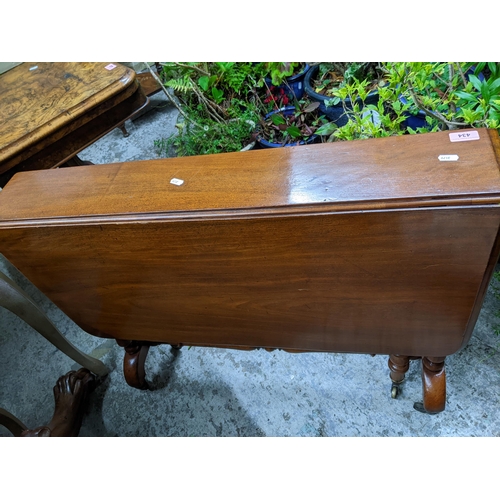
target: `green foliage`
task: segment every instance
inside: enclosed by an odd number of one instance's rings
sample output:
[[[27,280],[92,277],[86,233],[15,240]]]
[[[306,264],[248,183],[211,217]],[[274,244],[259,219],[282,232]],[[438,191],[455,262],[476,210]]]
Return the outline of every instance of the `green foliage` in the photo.
[[[182,75],[177,78],[173,78],[164,83],[165,85],[172,88],[178,92],[186,93],[192,90],[193,86],[189,76],[187,75]]]
[[[465,63],[420,62],[418,63],[386,63],[387,76],[393,81],[398,83],[402,94],[412,105],[409,111],[414,114],[422,110],[427,116],[431,130],[437,128],[442,130],[469,127],[480,127],[499,128],[500,118],[500,69],[498,63]],[[481,81],[478,75],[483,71],[488,72],[490,76]]]
[[[257,93],[258,84],[265,71],[263,63],[258,64],[229,62],[176,62],[163,64],[161,78],[165,86],[173,88],[185,115],[185,122],[179,125],[180,130],[178,135],[154,141],[159,154],[168,154],[175,150],[176,154],[182,156],[241,150],[252,138],[252,133],[259,119]]]
[[[488,63],[488,68],[490,72],[489,78],[482,81],[476,75],[479,71],[477,67],[475,73],[469,76],[469,81],[463,91],[455,91],[455,94],[458,98],[457,105],[459,108],[457,115],[458,119],[462,118],[466,123],[493,128],[499,128],[500,120],[500,63]],[[487,63],[483,63],[482,68]]]
[[[471,127],[500,128],[500,63],[399,62],[389,63],[320,63],[318,75],[324,75],[317,80],[325,91],[335,83],[328,105],[341,105],[348,120],[346,125],[339,127],[318,115],[317,110],[308,109],[309,101],[294,102],[298,110],[290,116],[277,114],[268,120],[260,118],[271,109],[279,109],[285,102],[282,95],[260,95],[265,86],[263,77],[270,76],[274,85],[278,86],[288,77],[298,72],[305,63],[290,63],[185,62],[181,63],[163,63],[161,78],[165,85],[174,89],[186,121],[179,124],[180,132],[177,136],[159,140],[155,144],[162,155],[174,148],[179,155],[201,154],[239,150],[255,137],[257,124],[265,138],[273,142],[293,142],[305,140],[313,134],[320,135],[323,141],[350,140]],[[423,112],[426,122],[425,126],[415,131],[406,128],[405,122],[409,115]],[[368,97],[378,83],[379,101],[374,105]]]
[[[500,118],[500,63],[443,63],[418,62],[414,63],[381,63],[384,69],[383,84],[378,88],[379,100],[377,104],[365,104],[371,87],[369,79],[360,80],[356,77],[331,91],[332,99],[327,101],[326,105],[337,105],[341,102],[349,119],[346,125],[336,129],[330,128],[327,140],[349,140],[409,133],[421,133],[441,130],[474,127],[499,128]],[[424,113],[426,125],[415,131],[405,127],[405,121],[411,114]]]
[[[343,75],[345,68],[340,69],[338,65],[343,65],[343,63],[320,63],[318,68],[318,72],[314,84],[314,90],[316,93],[323,94],[323,91],[331,85],[335,85],[338,84],[338,78],[335,78],[335,75]]]
[[[178,156],[187,156],[239,151],[252,141],[259,115],[255,109],[247,106],[242,112],[240,108],[245,104],[237,101],[229,112],[229,119],[221,123],[205,116],[203,110],[197,109],[188,110],[188,115],[191,121],[185,120],[177,124],[178,132],[165,139],[161,139],[154,141],[158,156],[170,156],[174,154]]]
[[[331,136],[333,133],[338,127],[334,122],[328,122],[320,126],[316,131],[316,135],[327,137]]]
[[[233,99],[247,100],[249,94],[251,100],[264,72],[263,62],[258,64],[229,62],[206,62],[202,63],[194,62],[164,63],[160,76],[165,86],[173,88],[186,107],[192,109],[201,104],[204,109],[204,115],[224,120],[228,117],[227,110]]]
[[[260,128],[259,135],[267,141],[284,145],[300,141],[306,141],[312,136],[316,134],[316,132],[326,121],[323,117],[319,116],[317,110],[319,106],[319,102],[310,102],[306,100],[297,101],[295,110],[291,111],[282,107],[266,119],[261,119],[259,124]]]
[[[269,73],[270,79],[271,77],[272,85],[277,86],[282,84],[285,79],[293,75],[295,71],[302,63],[292,62],[266,62],[265,66]]]
[[[352,140],[405,134],[406,130],[403,125],[409,105],[401,103],[398,98],[400,90],[395,86],[387,85],[379,89],[379,99],[376,104],[365,104],[370,92],[368,80],[360,81],[354,78],[352,82],[336,89],[332,90],[332,104],[342,103],[345,115],[349,118],[347,122],[343,127],[325,127],[325,134],[328,141],[343,140]]]
[[[369,87],[376,86],[381,76],[381,69],[378,62],[331,62],[329,63],[320,63],[317,72],[314,83],[314,90],[318,93],[328,96],[331,90],[359,81],[366,80],[370,82]]]

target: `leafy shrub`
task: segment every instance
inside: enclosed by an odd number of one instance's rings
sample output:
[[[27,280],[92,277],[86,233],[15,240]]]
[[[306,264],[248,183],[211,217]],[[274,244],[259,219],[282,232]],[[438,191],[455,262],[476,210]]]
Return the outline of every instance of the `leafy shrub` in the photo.
[[[180,121],[176,126],[178,130],[178,134],[172,134],[169,138],[155,140],[154,144],[159,155],[164,156],[187,156],[239,151],[254,140],[254,133],[259,116],[255,109],[247,107],[245,111],[239,111],[233,115],[230,110],[228,119],[222,123],[205,116],[202,109],[187,109],[189,120]]]

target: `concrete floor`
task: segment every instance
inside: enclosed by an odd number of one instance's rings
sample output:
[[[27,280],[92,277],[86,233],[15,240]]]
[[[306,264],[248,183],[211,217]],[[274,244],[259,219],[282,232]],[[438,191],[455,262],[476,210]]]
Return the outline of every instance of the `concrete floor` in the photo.
[[[112,371],[91,396],[90,406],[83,422],[80,436],[500,436],[500,338],[494,335],[492,327],[500,322],[495,315],[500,306],[490,287],[471,341],[461,352],[447,358],[447,408],[442,414],[431,416],[413,411],[413,402],[421,400],[420,361],[412,362],[402,394],[396,401],[391,399],[387,357],[352,354],[291,354],[279,351],[242,351],[192,347],[174,353],[169,346],[152,347],[145,364],[153,391],[139,391],[126,385],[121,369],[123,351],[114,341],[95,338],[82,331],[1,256],[0,270],[17,282],[47,314],[69,340],[82,350],[102,360]],[[46,423],[52,415],[53,405],[52,387],[59,376],[78,366],[10,312],[0,308],[0,405],[17,416],[30,428]],[[131,135],[126,138],[116,129],[80,154],[81,159],[99,163],[156,158],[153,140],[172,134],[178,112],[160,95],[155,98],[155,108],[126,126]],[[0,425],[0,436],[10,436],[9,432]]]

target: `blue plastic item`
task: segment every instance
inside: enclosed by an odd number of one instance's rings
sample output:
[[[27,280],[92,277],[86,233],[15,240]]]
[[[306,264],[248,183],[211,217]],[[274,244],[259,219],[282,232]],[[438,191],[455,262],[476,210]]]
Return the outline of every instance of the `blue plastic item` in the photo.
[[[403,114],[408,117],[401,123],[401,128],[409,128],[413,130],[424,127],[425,128],[430,128],[430,126],[426,120],[426,114],[422,111],[420,109],[416,115],[406,112]],[[399,95],[399,100],[404,106],[408,101],[403,95]]]

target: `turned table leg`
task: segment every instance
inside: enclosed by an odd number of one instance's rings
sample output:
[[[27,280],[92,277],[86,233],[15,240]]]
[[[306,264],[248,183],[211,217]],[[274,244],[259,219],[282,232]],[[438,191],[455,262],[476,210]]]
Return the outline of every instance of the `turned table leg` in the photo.
[[[422,373],[423,395],[423,403],[417,402],[414,405],[414,409],[425,413],[434,414],[441,412],[445,409],[446,397],[446,392],[445,357],[422,357]]]
[[[401,392],[401,385],[405,379],[405,375],[409,368],[410,356],[398,355],[393,354],[389,356],[388,364],[390,371],[390,377],[392,382],[391,395],[392,399],[396,399]]]

